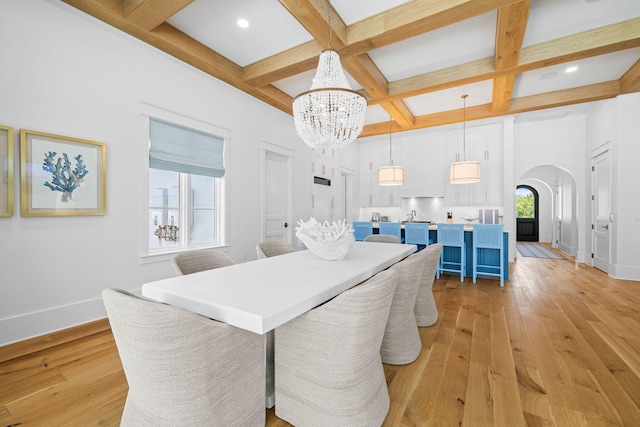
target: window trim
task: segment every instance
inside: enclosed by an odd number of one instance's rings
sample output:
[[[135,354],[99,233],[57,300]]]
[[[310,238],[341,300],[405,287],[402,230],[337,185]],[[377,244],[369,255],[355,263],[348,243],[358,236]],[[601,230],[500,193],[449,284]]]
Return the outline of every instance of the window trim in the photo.
[[[228,146],[230,139],[230,131],[226,129],[200,119],[175,112],[156,106],[141,101],[140,105],[141,127],[141,133],[139,137],[141,141],[140,161],[143,166],[140,173],[140,182],[143,186],[144,197],[140,197],[139,214],[139,248],[141,260],[143,264],[170,260],[175,254],[193,249],[194,248],[171,248],[166,251],[150,252],[148,245],[148,234],[149,168],[149,122],[151,117],[218,136],[224,139],[225,148],[224,153],[224,164],[228,166]],[[224,227],[219,228],[221,231],[220,244],[215,246],[209,245],[198,246],[198,248],[208,247],[229,248],[229,227],[230,223],[228,190],[229,186],[229,174],[227,170],[220,186],[221,193],[219,197],[224,203],[217,220],[224,223]]]

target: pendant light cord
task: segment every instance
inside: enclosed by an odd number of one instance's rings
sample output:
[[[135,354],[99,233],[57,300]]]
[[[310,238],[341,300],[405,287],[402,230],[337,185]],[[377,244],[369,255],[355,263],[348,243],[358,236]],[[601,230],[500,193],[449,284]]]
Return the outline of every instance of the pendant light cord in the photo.
[[[389,120],[389,142],[390,162],[390,166],[393,166],[392,153],[392,136],[391,138],[392,130],[392,118],[390,115]]]
[[[461,96],[463,100],[463,161],[466,161],[466,99],[469,95],[465,94]]]

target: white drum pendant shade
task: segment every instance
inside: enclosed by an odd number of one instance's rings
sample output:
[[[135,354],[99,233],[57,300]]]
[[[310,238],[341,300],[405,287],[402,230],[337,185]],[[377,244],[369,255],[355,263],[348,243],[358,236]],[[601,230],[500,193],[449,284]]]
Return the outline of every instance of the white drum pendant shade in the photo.
[[[461,96],[463,100],[463,161],[459,162],[450,163],[450,184],[470,184],[480,182],[480,164],[476,161],[466,161],[466,98],[469,96],[465,94]]]
[[[379,178],[378,182],[380,186],[393,186],[402,185],[404,181],[404,177],[403,168],[398,166],[387,166],[379,168]]]
[[[357,138],[362,131],[365,121],[367,102],[364,97],[350,88],[343,70],[338,53],[330,49],[321,53],[315,77],[310,90],[302,93],[293,100],[293,110],[294,122],[297,133],[310,148],[344,148]]]
[[[450,184],[465,184],[476,183],[480,181],[480,166],[479,162],[475,161],[465,161],[461,162],[455,162],[450,165]]]

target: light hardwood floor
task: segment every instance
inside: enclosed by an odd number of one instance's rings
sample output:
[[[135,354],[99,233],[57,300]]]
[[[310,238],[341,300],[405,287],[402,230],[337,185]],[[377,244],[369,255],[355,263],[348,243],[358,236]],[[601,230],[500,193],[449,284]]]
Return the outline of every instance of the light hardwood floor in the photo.
[[[384,426],[640,426],[640,282],[614,280],[598,270],[567,260],[520,258],[510,266],[510,279],[501,289],[496,280],[479,280],[475,286],[468,279],[462,284],[456,276],[445,276],[433,285],[440,317],[434,326],[421,329],[423,349],[416,362],[405,366],[384,366],[392,404]],[[0,348],[0,426],[114,426],[118,424],[127,390],[126,383],[107,322],[99,321],[84,326]],[[288,426],[270,409],[267,413],[267,426]]]

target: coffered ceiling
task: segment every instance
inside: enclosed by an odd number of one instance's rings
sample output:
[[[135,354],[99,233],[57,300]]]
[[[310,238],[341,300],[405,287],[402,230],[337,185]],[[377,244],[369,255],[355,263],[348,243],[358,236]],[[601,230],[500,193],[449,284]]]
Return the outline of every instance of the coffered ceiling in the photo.
[[[330,7],[326,0],[62,0],[67,3],[289,114],[294,96],[310,88],[320,52],[329,46],[329,20],[331,27],[330,48],[338,51],[352,88],[361,92],[368,100],[367,119],[362,137],[388,133],[390,128],[395,132],[461,122],[463,118],[461,94],[468,94],[466,120],[472,120],[566,106],[563,114],[578,111],[590,102],[640,91],[640,0],[332,0]],[[236,23],[239,18],[247,19],[250,27],[240,28]],[[565,71],[570,67],[578,67],[572,72]]]

